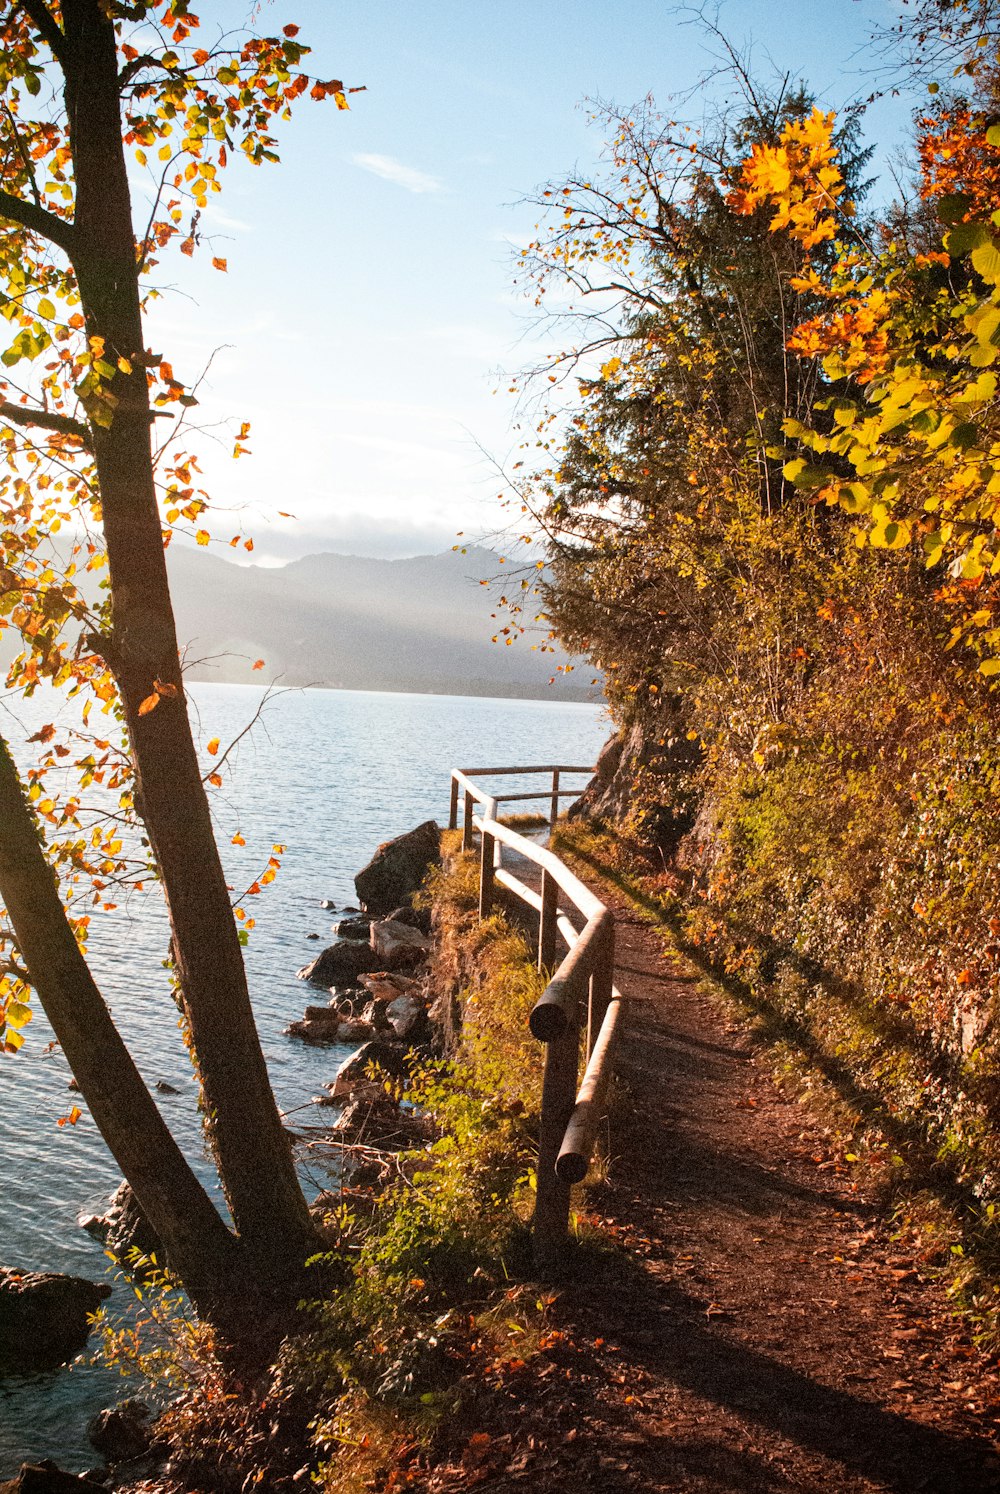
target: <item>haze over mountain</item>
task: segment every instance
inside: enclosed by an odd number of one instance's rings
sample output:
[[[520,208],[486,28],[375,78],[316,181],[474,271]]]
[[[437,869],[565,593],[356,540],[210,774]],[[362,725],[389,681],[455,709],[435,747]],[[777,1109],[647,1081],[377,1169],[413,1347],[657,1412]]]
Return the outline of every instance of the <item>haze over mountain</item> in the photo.
[[[281,567],[237,566],[208,552],[175,545],[167,553],[180,639],[192,678],[222,681],[258,681],[280,677],[283,684],[397,691],[574,699],[595,698],[592,668],[584,664],[569,678],[555,669],[568,661],[566,654],[532,651],[531,644],[546,641],[543,629],[508,646],[490,641],[504,620],[492,621],[491,593],[477,582],[496,573],[499,558],[483,548],[402,559],[367,558],[333,553],[310,555]],[[263,657],[266,669],[251,674],[251,663]]]

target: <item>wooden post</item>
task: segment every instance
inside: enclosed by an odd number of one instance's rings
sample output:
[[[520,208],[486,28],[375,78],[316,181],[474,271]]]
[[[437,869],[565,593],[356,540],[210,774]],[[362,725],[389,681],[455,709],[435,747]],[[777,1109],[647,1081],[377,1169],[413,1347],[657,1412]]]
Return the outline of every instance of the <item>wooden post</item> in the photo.
[[[560,772],[558,768],[553,768],[552,775],[552,792],[550,812],[550,830],[554,829],[559,816],[559,798]]]
[[[559,886],[544,867],[541,876],[541,908],[539,926],[538,957],[537,964],[539,971],[546,970],[551,974],[555,959],[556,927]]]
[[[462,848],[463,852],[471,849],[473,838],[473,797],[471,792],[467,790],[464,797],[464,818]]]
[[[495,871],[494,851],[495,843],[494,837],[483,830],[481,837],[481,851],[479,916],[482,920],[490,915],[493,902]]]
[[[556,1173],[556,1164],[566,1129],[575,1107],[578,1071],[579,1024],[578,1018],[569,1024],[565,1033],[547,1044],[542,1092],[536,1184],[536,1205],[533,1223],[533,1250],[536,1266],[543,1277],[557,1274],[564,1260],[569,1221],[570,1185]]]
[[[594,961],[589,983],[587,1046],[588,1061],[594,1050],[612,995],[615,950],[614,925],[610,920],[603,936],[594,952]]]
[[[459,787],[458,780],[453,776],[451,780],[450,795],[449,826],[449,830],[456,830],[458,823],[458,807]]]

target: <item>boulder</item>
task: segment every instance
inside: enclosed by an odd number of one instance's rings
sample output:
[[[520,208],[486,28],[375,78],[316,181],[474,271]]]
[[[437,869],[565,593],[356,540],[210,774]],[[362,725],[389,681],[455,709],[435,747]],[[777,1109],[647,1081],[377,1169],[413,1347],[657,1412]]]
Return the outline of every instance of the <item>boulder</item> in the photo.
[[[421,963],[428,957],[431,947],[430,939],[415,928],[402,922],[387,919],[372,923],[370,931],[370,946],[386,969],[411,968]]]
[[[421,884],[429,867],[440,862],[440,829],[436,822],[429,820],[403,835],[380,846],[371,861],[354,879],[357,895],[368,913],[383,915],[407,901]]]
[[[429,1024],[424,1003],[415,996],[403,994],[389,1003],[386,1009],[386,1016],[397,1038],[411,1044],[426,1042],[430,1035]]]
[[[390,920],[410,925],[424,934],[429,935],[431,931],[431,914],[429,909],[406,906],[401,906],[389,912],[387,916]]]
[[[369,939],[369,931],[371,924],[371,919],[362,915],[349,918],[343,918],[332,925],[332,930],[340,939],[358,939],[366,941]]]
[[[55,1463],[47,1459],[34,1464],[22,1464],[17,1475],[0,1483],[0,1494],[107,1494],[107,1486],[84,1475],[75,1475],[59,1469]]]
[[[141,1457],[149,1450],[153,1439],[153,1421],[151,1409],[146,1402],[138,1398],[130,1398],[110,1408],[104,1409],[91,1419],[87,1426],[87,1437],[91,1444],[111,1465]]]
[[[350,1095],[356,1090],[372,1086],[365,1070],[374,1064],[393,1077],[402,1077],[407,1073],[406,1054],[393,1043],[377,1038],[368,1041],[342,1063],[333,1081],[326,1087],[335,1099]]]
[[[337,984],[356,984],[360,975],[379,968],[379,960],[369,945],[356,941],[345,941],[328,946],[315,960],[297,972],[299,978],[327,988]]]
[[[422,990],[422,982],[418,979],[395,972],[381,971],[360,977],[359,985],[375,1000],[393,1001],[398,995],[413,994]]]
[[[104,1241],[108,1248],[125,1268],[131,1266],[131,1253],[136,1251],[145,1256],[155,1256],[158,1264],[162,1266],[165,1259],[160,1241],[141,1208],[129,1184],[123,1181],[111,1198],[103,1216],[81,1215],[78,1219],[79,1226]]]
[[[54,1367],[71,1359],[84,1347],[90,1331],[88,1319],[112,1293],[109,1285],[63,1274],[23,1272],[0,1266],[0,1373],[21,1373]]]
[[[307,1006],[302,1019],[291,1023],[286,1030],[286,1034],[311,1044],[320,1045],[335,1043],[342,1019],[335,1007]]]
[[[162,1079],[156,1081],[154,1087],[158,1093],[170,1096],[176,1095],[180,1093],[178,1089],[168,1082]]]

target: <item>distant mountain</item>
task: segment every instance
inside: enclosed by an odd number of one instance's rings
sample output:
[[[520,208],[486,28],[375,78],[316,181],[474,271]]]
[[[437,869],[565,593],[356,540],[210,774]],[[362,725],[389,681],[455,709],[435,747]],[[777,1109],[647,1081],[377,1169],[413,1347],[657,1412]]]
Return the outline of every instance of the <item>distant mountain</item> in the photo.
[[[392,560],[327,553],[308,556],[279,568],[234,565],[205,551],[174,545],[167,554],[179,634],[192,678],[221,681],[259,681],[280,676],[283,684],[358,689],[573,699],[594,698],[593,669],[582,664],[577,675],[556,674],[556,665],[567,662],[567,656],[531,650],[531,642],[544,642],[544,631],[508,646],[490,642],[498,628],[488,590],[477,583],[498,570],[497,556],[484,549]],[[251,674],[251,663],[264,657],[266,669]]]

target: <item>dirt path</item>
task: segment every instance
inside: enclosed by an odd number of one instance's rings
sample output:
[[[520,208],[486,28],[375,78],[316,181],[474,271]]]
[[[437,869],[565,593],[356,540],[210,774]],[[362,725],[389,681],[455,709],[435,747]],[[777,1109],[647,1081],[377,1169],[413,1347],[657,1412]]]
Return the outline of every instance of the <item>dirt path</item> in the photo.
[[[618,908],[618,986],[633,1005],[619,1069],[630,1091],[613,1145],[609,1180],[590,1194],[591,1208],[628,1251],[630,1266],[615,1252],[593,1277],[565,1288],[552,1311],[566,1338],[529,1385],[511,1382],[508,1413],[477,1468],[455,1469],[455,1488],[624,1491],[821,1491],[825,1494],[1000,1492],[1000,1384],[947,1313],[945,1296],[892,1241],[887,1223],[829,1153],[817,1121],[776,1088],[750,1038],[699,991],[695,979],[671,968],[653,934],[627,910]]]

